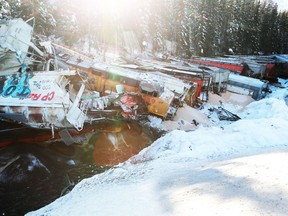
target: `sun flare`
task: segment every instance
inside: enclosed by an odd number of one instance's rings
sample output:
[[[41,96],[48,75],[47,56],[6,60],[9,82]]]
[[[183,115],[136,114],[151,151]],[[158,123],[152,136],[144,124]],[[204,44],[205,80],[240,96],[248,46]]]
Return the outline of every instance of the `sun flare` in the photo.
[[[143,1],[139,0],[84,0],[80,1],[78,0],[74,0],[74,1],[77,5],[77,7],[81,10],[88,11],[86,12],[100,11],[104,14],[108,15],[112,13],[130,13],[141,6],[142,3],[143,5]]]

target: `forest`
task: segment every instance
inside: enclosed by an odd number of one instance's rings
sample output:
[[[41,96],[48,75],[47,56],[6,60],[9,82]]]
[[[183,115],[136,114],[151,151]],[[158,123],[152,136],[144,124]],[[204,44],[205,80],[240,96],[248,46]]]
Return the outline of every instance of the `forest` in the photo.
[[[142,1],[136,0],[42,0],[0,0],[0,19],[19,18],[26,20],[35,16],[35,34],[60,36],[67,45],[72,45],[84,37],[89,39],[89,46],[96,48],[104,46],[117,45],[126,31],[133,32],[141,47],[143,41],[152,44],[153,51],[165,52],[165,42],[170,41],[174,49],[169,50],[170,54],[183,57],[189,57],[194,55],[203,56],[213,56],[227,54],[240,54],[244,55],[255,54],[269,54],[276,53],[283,54],[288,53],[288,11],[280,11],[276,3],[271,0],[262,1],[258,0],[148,0]]]

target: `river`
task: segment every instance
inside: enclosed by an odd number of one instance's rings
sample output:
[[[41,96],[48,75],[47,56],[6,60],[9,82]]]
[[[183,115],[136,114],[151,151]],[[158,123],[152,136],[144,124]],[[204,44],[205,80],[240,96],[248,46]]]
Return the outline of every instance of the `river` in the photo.
[[[21,127],[13,124],[1,123],[0,130],[0,142],[5,143],[5,146],[0,148],[0,215],[23,215],[28,212],[42,207],[50,203],[56,199],[72,190],[75,185],[83,179],[100,173],[108,169],[112,166],[125,161],[132,156],[151,144],[161,133],[139,123],[134,121],[104,121],[94,125],[92,130],[77,137],[77,143],[67,145],[63,141],[55,139],[50,139],[52,136],[50,131],[44,131]],[[50,137],[48,141],[38,141],[37,137],[45,138]]]

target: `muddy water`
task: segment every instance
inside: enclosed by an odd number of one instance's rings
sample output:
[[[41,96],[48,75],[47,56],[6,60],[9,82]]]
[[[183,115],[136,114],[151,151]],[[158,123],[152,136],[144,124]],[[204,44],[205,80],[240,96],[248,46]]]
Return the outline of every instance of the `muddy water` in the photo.
[[[5,147],[0,148],[0,215],[23,215],[28,212],[39,208],[50,203],[59,197],[69,192],[77,183],[83,179],[102,172],[110,167],[126,160],[151,144],[160,134],[135,122],[111,121],[95,125],[94,131],[83,135],[81,143],[69,146],[60,141],[47,144],[47,142],[33,143],[16,142]],[[37,131],[24,129],[27,135],[33,133],[37,137]],[[15,130],[11,136],[17,138],[19,130]],[[6,131],[8,126],[1,124],[0,129]],[[6,133],[0,133],[0,142],[2,137],[8,138]]]
[[[94,146],[93,155],[94,160],[97,165],[103,166],[107,165],[112,166],[125,161],[134,155],[138,153],[143,149],[148,146],[153,142],[153,135],[149,134],[146,127],[146,130],[141,127],[135,122],[126,123],[120,122],[113,125],[114,129],[97,133],[90,139],[89,144]]]

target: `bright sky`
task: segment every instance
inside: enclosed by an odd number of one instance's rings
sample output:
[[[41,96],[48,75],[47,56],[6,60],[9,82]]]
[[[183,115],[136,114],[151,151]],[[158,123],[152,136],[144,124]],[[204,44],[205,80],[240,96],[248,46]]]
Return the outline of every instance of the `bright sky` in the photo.
[[[288,10],[288,1],[286,0],[274,0],[274,2],[278,4],[278,9],[282,11],[283,10]]]

